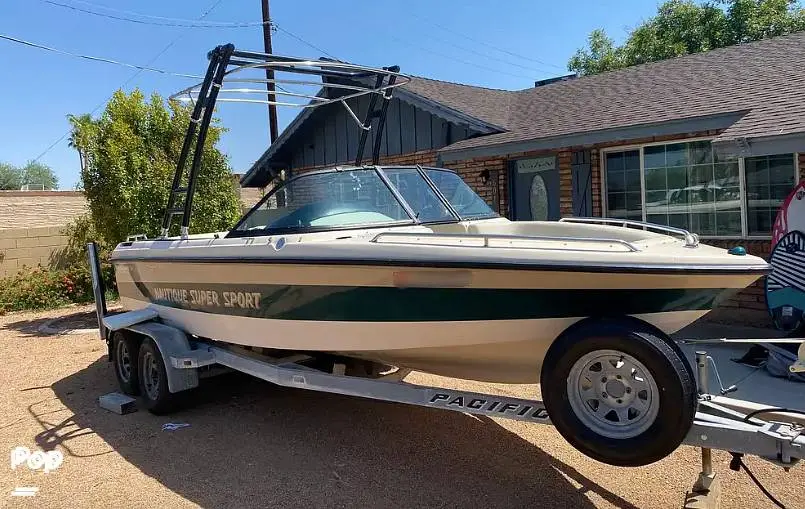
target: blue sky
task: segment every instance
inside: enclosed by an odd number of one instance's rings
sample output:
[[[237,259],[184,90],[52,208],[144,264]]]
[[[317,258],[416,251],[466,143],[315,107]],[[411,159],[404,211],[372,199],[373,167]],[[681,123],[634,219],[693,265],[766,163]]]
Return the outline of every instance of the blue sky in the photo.
[[[282,28],[344,60],[372,66],[400,65],[403,72],[444,80],[504,89],[520,89],[532,86],[535,80],[566,74],[566,62],[593,29],[601,27],[620,42],[631,28],[656,11],[656,2],[644,0],[599,1],[595,0],[511,0],[504,2],[473,0],[454,1],[408,0],[404,2],[343,0],[339,1],[300,0],[272,0],[271,18]],[[69,129],[65,115],[88,113],[134,75],[133,69],[72,58],[0,40],[0,112],[0,161],[20,165],[38,156]],[[150,66],[177,72],[202,74],[206,67],[206,52],[220,43],[232,42],[241,49],[262,50],[262,32],[259,26],[240,28],[186,28],[144,25],[102,18],[56,6],[41,0],[4,0],[1,5],[0,33],[68,51],[145,65],[178,36],[176,43]],[[219,106],[218,115],[229,130],[221,144],[235,172],[245,172],[268,145],[266,106],[227,104]],[[155,16],[197,20],[216,0],[53,0],[101,12],[101,6]],[[40,159],[56,171],[62,188],[72,188],[78,180],[79,158],[63,139]],[[204,20],[222,22],[260,21],[260,0],[223,0]],[[144,72],[125,87],[158,92],[166,96],[192,83],[180,78]],[[281,32],[274,34],[274,53],[317,58],[321,53]],[[297,110],[280,109],[280,130],[297,114]],[[518,58],[483,44],[494,46],[527,58]]]

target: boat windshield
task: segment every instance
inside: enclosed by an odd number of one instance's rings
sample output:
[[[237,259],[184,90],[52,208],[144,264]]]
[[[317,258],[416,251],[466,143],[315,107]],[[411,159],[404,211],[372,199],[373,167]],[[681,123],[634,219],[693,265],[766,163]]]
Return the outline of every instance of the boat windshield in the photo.
[[[389,182],[393,185],[415,214],[415,219],[421,223],[438,222],[448,222],[457,220],[443,201],[420,173],[418,168],[393,168],[387,167],[382,169],[388,178]]]
[[[291,179],[271,192],[241,220],[231,232],[230,236],[251,236],[293,231],[317,231],[408,224],[446,223],[498,216],[457,174],[447,170],[413,167],[380,167],[345,170],[338,169],[307,173]]]
[[[498,217],[498,214],[479,196],[466,184],[462,178],[452,171],[429,168],[424,170],[428,177],[434,184],[442,195],[447,199],[453,208],[463,220],[484,219]]]
[[[323,230],[361,226],[374,226],[403,223],[413,223],[412,219],[375,170],[371,168],[308,174],[291,180],[268,195],[240,221],[232,232],[254,233],[295,230]]]

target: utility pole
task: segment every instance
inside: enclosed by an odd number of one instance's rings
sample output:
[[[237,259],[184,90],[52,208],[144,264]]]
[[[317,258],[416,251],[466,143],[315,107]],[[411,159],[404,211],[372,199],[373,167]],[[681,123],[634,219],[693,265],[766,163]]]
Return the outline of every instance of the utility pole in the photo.
[[[270,21],[269,4],[269,0],[261,0],[262,6],[262,13],[264,45],[265,53],[272,54],[272,48],[271,33],[272,29]],[[272,144],[278,136],[278,125],[276,104],[269,104],[269,116],[270,138]],[[274,76],[274,71],[267,67],[266,70],[266,77],[267,81],[266,85],[268,96],[268,101],[272,102],[275,101],[275,86],[273,82]]]

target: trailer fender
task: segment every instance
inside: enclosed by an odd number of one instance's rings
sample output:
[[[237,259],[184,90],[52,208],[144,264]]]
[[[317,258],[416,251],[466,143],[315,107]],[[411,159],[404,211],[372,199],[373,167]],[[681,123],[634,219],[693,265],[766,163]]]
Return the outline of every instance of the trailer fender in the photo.
[[[171,358],[186,358],[191,356],[191,348],[186,334],[177,328],[155,322],[147,322],[131,325],[125,329],[152,338],[157,346],[162,357],[167,375],[169,392],[175,393],[195,388],[199,383],[198,369],[192,368],[177,368]]]

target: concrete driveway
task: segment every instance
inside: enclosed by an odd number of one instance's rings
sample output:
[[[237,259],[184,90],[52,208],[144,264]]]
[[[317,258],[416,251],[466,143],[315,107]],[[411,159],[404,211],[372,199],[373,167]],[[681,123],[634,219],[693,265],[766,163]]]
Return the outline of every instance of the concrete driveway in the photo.
[[[282,388],[237,374],[204,380],[190,407],[167,418],[141,411],[121,417],[98,408],[97,397],[117,388],[102,342],[94,334],[49,336],[37,331],[46,318],[85,310],[89,307],[36,314],[13,314],[0,318],[0,450],[6,459],[14,447],[60,451],[65,457],[60,468],[47,474],[27,467],[0,468],[1,507],[22,507],[494,507],[659,508],[680,507],[698,472],[699,451],[684,446],[659,463],[640,468],[614,468],[588,459],[570,447],[552,427]],[[748,464],[769,489],[790,507],[805,507],[805,467],[787,473],[761,460],[749,457]],[[722,508],[773,507],[743,474],[727,470],[728,454],[714,454],[723,485]],[[540,398],[538,386],[497,386],[416,374],[410,381]],[[17,487],[39,488],[32,497],[10,496]],[[162,431],[162,425],[170,422],[191,424],[175,431]]]

